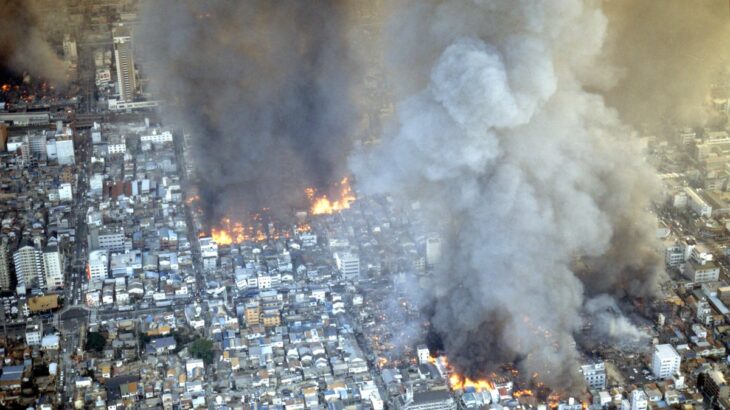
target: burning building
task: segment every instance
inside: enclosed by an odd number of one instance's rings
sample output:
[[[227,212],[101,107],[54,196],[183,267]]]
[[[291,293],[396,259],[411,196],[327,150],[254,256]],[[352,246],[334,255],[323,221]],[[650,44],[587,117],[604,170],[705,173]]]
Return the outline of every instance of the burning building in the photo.
[[[648,211],[657,185],[654,171],[643,160],[637,140],[600,95],[590,90],[593,81],[610,69],[602,59],[608,21],[599,3],[556,1],[522,4],[511,1],[449,2],[435,0],[403,2],[394,13],[392,69],[401,100],[397,107],[398,126],[371,150],[354,154],[350,161],[360,189],[367,194],[389,193],[407,205],[417,202],[428,219],[443,222],[435,230],[440,240],[440,260],[418,297],[428,314],[431,330],[460,376],[451,381],[457,387],[481,379],[508,362],[527,374],[537,373],[548,386],[565,389],[584,386],[574,334],[580,329],[585,316],[605,311],[586,307],[611,305],[602,298],[651,295],[656,289],[658,260],[652,246],[655,220]],[[628,325],[600,327],[639,334],[617,311],[600,319]]]
[[[313,210],[317,213],[328,213],[349,205],[332,199],[339,191],[328,191],[346,172],[346,158],[353,141],[352,131],[356,110],[351,97],[352,79],[357,72],[347,35],[348,3],[339,1],[307,2],[274,2],[260,0],[241,2],[147,2],[142,10],[143,22],[135,37],[148,64],[156,91],[173,103],[165,118],[181,121],[191,134],[200,200],[206,220],[214,224],[224,218],[245,219],[246,213],[268,208],[279,217],[307,205],[301,194],[306,187],[313,187],[323,197]]]

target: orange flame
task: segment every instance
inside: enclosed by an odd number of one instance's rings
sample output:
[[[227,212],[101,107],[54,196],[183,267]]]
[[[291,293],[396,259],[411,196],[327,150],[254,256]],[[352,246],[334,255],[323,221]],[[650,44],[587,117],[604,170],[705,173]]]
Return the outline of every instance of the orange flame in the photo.
[[[454,373],[449,376],[449,384],[453,390],[463,390],[467,388],[472,388],[479,392],[484,391],[490,390],[494,388],[493,384],[489,380],[481,379],[473,380],[467,377]]]
[[[211,235],[213,241],[220,245],[229,245],[233,244],[234,240],[230,233],[227,231],[222,229],[212,228]]]
[[[548,402],[548,406],[549,408],[554,409],[558,407],[560,402],[560,395],[554,392],[549,395],[547,400]]]
[[[197,195],[193,195],[189,197],[185,200],[186,204],[191,205],[196,202],[200,200],[200,197]]]
[[[446,356],[441,356],[440,358],[444,367],[450,374],[448,378],[449,384],[452,390],[463,390],[467,388],[472,388],[478,392],[480,392],[494,389],[493,383],[486,379],[477,379],[475,380],[464,376],[455,372],[452,366],[450,365]]]
[[[349,178],[345,177],[340,181],[339,185],[340,189],[339,194],[339,198],[331,200],[325,195],[316,198],[316,190],[313,188],[306,188],[305,193],[307,197],[312,203],[310,210],[312,215],[332,214],[350,208],[351,203],[355,201],[356,199],[349,182]]]
[[[516,391],[513,393],[513,397],[518,398],[524,396],[534,396],[534,394],[532,390],[528,389],[525,389],[523,390]]]
[[[265,242],[269,239],[269,235],[260,227],[256,228],[255,226],[251,225],[246,226],[240,222],[233,222],[228,218],[223,218],[217,227],[211,229],[211,236],[218,245],[224,245],[240,244],[246,242]],[[271,239],[276,240],[282,236],[275,232],[271,232]],[[260,214],[254,214],[251,220],[256,221],[261,219]],[[287,237],[288,233],[283,235]]]
[[[3,84],[1,88],[3,92],[8,92],[10,89],[10,85],[8,84]]]

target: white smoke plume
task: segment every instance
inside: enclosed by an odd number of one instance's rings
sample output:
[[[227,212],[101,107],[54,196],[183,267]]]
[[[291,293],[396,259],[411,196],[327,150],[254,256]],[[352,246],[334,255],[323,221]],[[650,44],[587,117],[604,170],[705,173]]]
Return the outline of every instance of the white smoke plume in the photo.
[[[592,323],[593,337],[605,343],[609,343],[621,349],[634,349],[648,346],[647,342],[650,340],[650,335],[633,324],[629,319],[622,315],[621,310],[615,299],[608,295],[600,295],[585,302],[585,311],[587,319]]]
[[[545,382],[556,388],[573,388],[583,383],[576,371],[579,358],[573,335],[583,324],[585,296],[605,294],[617,297],[650,295],[656,288],[657,257],[651,246],[655,220],[647,211],[657,186],[653,171],[644,162],[632,132],[604,102],[603,96],[587,91],[587,85],[614,75],[601,57],[608,22],[598,1],[562,0],[538,1],[504,0],[418,1],[404,2],[394,13],[396,25],[389,33],[393,82],[404,97],[397,106],[397,129],[370,151],[353,154],[350,161],[361,188],[368,193],[391,193],[406,203],[418,201],[441,231],[445,259],[424,291],[431,300],[431,326],[441,339],[449,359],[459,370],[471,375],[485,374],[510,361],[531,374],[538,371]]]

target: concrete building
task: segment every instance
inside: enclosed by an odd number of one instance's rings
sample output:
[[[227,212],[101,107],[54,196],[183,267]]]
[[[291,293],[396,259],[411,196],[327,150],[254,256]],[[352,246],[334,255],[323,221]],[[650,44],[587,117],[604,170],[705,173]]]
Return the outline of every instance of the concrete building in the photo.
[[[98,249],[89,253],[89,257],[87,278],[90,282],[101,281],[108,278],[109,268],[109,252],[104,249]]]
[[[429,237],[426,242],[426,263],[428,267],[431,267],[438,263],[441,258],[441,247],[442,247],[440,238],[436,237]]]
[[[691,188],[686,186],[685,191],[687,195],[689,208],[698,215],[702,217],[711,217],[712,213],[712,206],[700,195],[702,194]]]
[[[75,40],[69,35],[71,34],[66,33],[62,44],[64,60],[69,63],[75,64],[78,60],[77,44]]]
[[[586,383],[589,387],[594,389],[601,390],[606,387],[606,371],[604,362],[597,362],[599,363],[590,364],[581,366],[581,370]]]
[[[96,196],[101,196],[104,184],[104,178],[102,174],[97,174],[92,175],[89,179],[89,189],[92,194]]]
[[[714,404],[721,402],[727,403],[730,398],[730,387],[727,383],[723,374],[719,369],[714,368],[699,374],[697,380],[697,386],[699,390],[703,395],[707,403]],[[718,408],[714,406],[710,406],[710,408]]]
[[[281,323],[281,316],[279,310],[274,308],[275,309],[266,309],[262,311],[261,318],[261,322],[265,328],[269,328],[279,326]]]
[[[42,321],[38,320],[33,320],[27,323],[25,332],[26,342],[29,346],[40,346],[42,340],[43,334],[43,330]]]
[[[127,149],[126,142],[124,138],[119,135],[115,135],[114,137],[109,139],[107,146],[107,153],[110,155],[122,155],[126,153]]]
[[[41,342],[41,348],[44,350],[58,350],[60,346],[60,340],[59,336],[54,334],[50,334],[42,337]]]
[[[11,282],[11,275],[9,255],[9,247],[7,237],[3,237],[0,241],[0,290],[5,291],[10,290]]]
[[[130,31],[126,27],[120,26],[113,29],[113,34],[114,54],[116,66],[117,82],[120,100],[127,102],[133,101],[136,88],[136,83],[134,61],[133,55],[132,38]]]
[[[702,243],[698,243],[690,246],[688,246],[689,255],[689,259],[690,259],[701,265],[708,263],[713,261],[713,256],[710,250],[706,245]]]
[[[206,270],[213,270],[217,267],[218,251],[218,245],[210,236],[205,238],[200,238],[199,241],[201,255],[203,262],[203,268]]]
[[[261,313],[259,305],[257,302],[250,302],[245,305],[244,314],[245,322],[247,326],[251,326],[256,325],[260,323],[260,317]]]
[[[46,142],[47,140],[45,132],[38,132],[40,133],[27,134],[23,137],[29,145],[31,154],[36,157],[46,157]]]
[[[73,192],[72,187],[70,183],[63,183],[59,185],[58,190],[58,197],[60,201],[72,201],[73,199]]]
[[[642,389],[637,389],[631,392],[631,410],[647,410],[648,406],[648,399],[646,393]]]
[[[88,237],[87,240],[89,249],[103,249],[108,251],[111,253],[121,253],[125,252],[125,234],[123,228],[114,226],[107,226],[100,229],[94,228],[89,229]]]
[[[425,345],[418,345],[417,348],[417,353],[418,359],[420,364],[424,364],[429,362],[430,356],[430,352],[427,346]]]
[[[337,269],[342,273],[344,277],[351,279],[359,277],[360,273],[360,262],[359,257],[357,254],[350,252],[335,252],[334,257],[336,264]]]
[[[725,152],[730,151],[730,139],[728,136],[727,132],[721,131],[717,131],[708,133],[707,138],[704,140],[695,144],[695,159],[699,162],[703,162],[712,156],[723,156]]]
[[[57,161],[59,165],[75,165],[75,153],[74,148],[73,139],[69,137],[70,138],[60,139],[56,140],[56,155]]]
[[[457,410],[457,404],[448,390],[431,390],[433,391],[415,392],[411,395],[407,395],[406,402],[397,407],[403,410]]]
[[[693,260],[691,260],[686,265],[684,275],[691,281],[697,283],[702,283],[716,281],[719,279],[720,270],[719,266],[712,262],[707,262],[703,264],[700,264]]]
[[[696,317],[698,321],[704,325],[710,325],[712,321],[713,310],[709,303],[707,299],[703,297],[697,301],[696,306]]]
[[[23,277],[23,281],[27,289],[29,288],[38,287],[45,288],[45,278],[43,266],[43,260],[41,252],[32,246],[26,245],[18,249],[13,256],[16,276]]]
[[[662,344],[660,345],[656,345],[652,356],[652,371],[655,377],[659,379],[666,379],[672,377],[673,374],[679,372],[681,361],[681,357],[671,344]]]
[[[685,255],[683,246],[679,244],[675,244],[666,248],[665,253],[665,262],[668,267],[677,267],[685,262]]]
[[[59,250],[57,244],[53,243],[46,247],[43,253],[43,259],[46,287],[49,289],[55,289],[62,288],[64,284],[63,256]]]
[[[158,132],[157,130],[153,130],[153,133],[149,135],[142,135],[140,138],[141,142],[148,142],[157,144],[169,142],[173,142],[173,135],[171,131],[167,131]]]
[[[47,112],[20,112],[6,113],[0,113],[0,122],[11,126],[23,127],[22,126],[38,125],[42,126],[50,123],[50,114]]]

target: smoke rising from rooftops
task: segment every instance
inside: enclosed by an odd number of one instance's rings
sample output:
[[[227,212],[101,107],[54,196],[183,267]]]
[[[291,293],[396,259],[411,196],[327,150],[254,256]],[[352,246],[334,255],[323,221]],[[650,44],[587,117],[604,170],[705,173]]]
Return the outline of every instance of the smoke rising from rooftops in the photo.
[[[614,307],[616,298],[651,295],[656,289],[658,258],[652,243],[656,220],[647,210],[659,184],[652,169],[643,161],[637,140],[601,96],[586,88],[616,75],[603,56],[608,21],[599,1],[553,0],[540,2],[507,0],[481,1],[405,1],[395,10],[387,44],[391,44],[390,70],[403,98],[397,106],[397,129],[370,151],[351,155],[351,165],[361,188],[370,193],[389,193],[406,202],[418,202],[440,227],[444,259],[423,291],[431,301],[431,327],[441,340],[452,365],[470,376],[484,375],[504,363],[513,362],[530,374],[536,372],[552,387],[569,388],[581,385],[574,335],[589,316],[598,324],[610,324],[606,338],[641,335]]]
[[[221,1],[148,1],[141,13],[143,21],[136,35],[147,62],[151,63],[153,83],[162,97],[172,103],[168,116],[183,123],[193,138],[201,201],[210,221],[217,221],[223,216],[267,207],[273,210],[287,210],[302,203],[305,187],[316,187],[321,193],[346,174],[345,160],[351,144],[350,128],[354,118],[350,84],[356,67],[351,61],[346,23],[347,2],[337,1],[299,2],[278,2],[253,0],[241,2]]]

